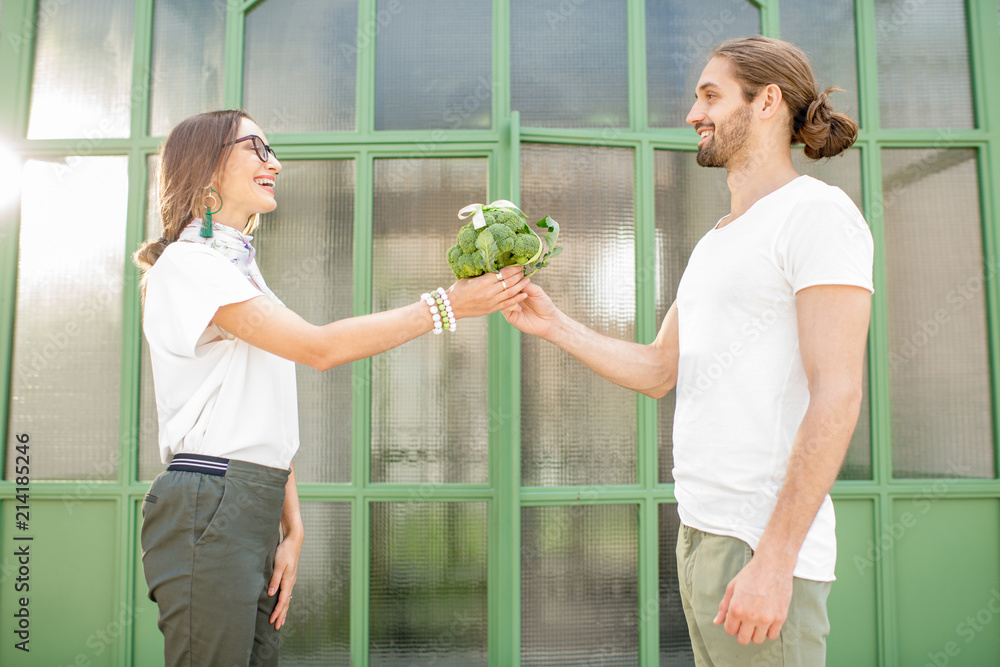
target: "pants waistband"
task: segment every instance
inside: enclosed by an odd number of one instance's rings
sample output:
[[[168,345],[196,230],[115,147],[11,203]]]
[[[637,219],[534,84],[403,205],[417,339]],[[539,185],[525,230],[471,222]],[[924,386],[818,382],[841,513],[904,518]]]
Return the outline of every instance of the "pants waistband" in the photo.
[[[171,461],[167,468],[168,471],[180,471],[200,473],[217,476],[225,476],[230,462],[228,458],[215,457],[204,455],[183,453],[174,455]]]
[[[173,456],[168,466],[167,471],[189,472],[231,478],[238,478],[276,488],[283,488],[287,481],[290,471],[241,460],[190,453],[178,453]]]

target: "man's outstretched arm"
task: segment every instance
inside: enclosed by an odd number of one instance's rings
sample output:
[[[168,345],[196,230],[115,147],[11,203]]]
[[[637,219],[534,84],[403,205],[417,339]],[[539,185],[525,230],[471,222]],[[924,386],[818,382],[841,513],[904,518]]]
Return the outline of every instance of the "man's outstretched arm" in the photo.
[[[678,342],[678,317],[676,303],[671,306],[654,341],[647,345],[616,339],[599,334],[561,312],[541,288],[531,282],[523,291],[529,296],[516,309],[504,311],[504,315],[511,324],[523,332],[538,336],[564,349],[599,375],[614,383],[655,398],[665,396],[676,384],[679,351]]]
[[[751,561],[729,584],[715,621],[743,644],[763,642],[765,638],[776,639],[786,618],[792,594],[793,572],[802,544],[823,501],[837,477],[858,418],[862,395],[863,360],[868,327],[871,296],[864,288],[839,285],[823,285],[803,289],[795,295],[800,350],[809,386],[810,398],[807,410],[795,438],[784,482],[774,511]]]

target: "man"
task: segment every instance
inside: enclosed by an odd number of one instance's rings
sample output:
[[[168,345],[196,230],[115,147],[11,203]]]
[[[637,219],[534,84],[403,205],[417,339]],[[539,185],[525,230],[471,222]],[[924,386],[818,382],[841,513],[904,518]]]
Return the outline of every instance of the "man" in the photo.
[[[697,665],[823,665],[829,625],[826,606],[836,560],[833,508],[828,493],[838,473],[859,414],[872,282],[873,239],[858,209],[842,191],[794,171],[790,146],[803,142],[806,155],[814,159],[840,154],[853,143],[858,128],[849,118],[832,110],[826,93],[819,93],[805,55],[790,43],[759,37],[720,43],[701,75],[687,120],[699,134],[697,164],[727,169],[732,209],[696,245],[655,342],[645,345],[615,340],[595,333],[561,313],[537,284],[527,286],[528,300],[504,314],[515,327],[555,343],[608,380],[658,399],[676,386],[677,404],[674,425],[675,494],[682,523],[677,550],[681,594]]]

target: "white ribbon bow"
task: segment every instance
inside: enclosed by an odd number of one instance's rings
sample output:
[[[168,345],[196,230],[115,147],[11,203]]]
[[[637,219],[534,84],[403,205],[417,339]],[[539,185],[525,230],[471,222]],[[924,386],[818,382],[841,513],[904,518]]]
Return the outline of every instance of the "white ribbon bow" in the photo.
[[[493,202],[485,205],[477,203],[468,205],[460,210],[458,214],[459,219],[464,219],[473,214],[473,222],[474,228],[479,229],[485,226],[485,219],[483,213],[483,208],[492,209],[502,209],[520,212],[520,209],[514,204],[507,200],[497,200]]]

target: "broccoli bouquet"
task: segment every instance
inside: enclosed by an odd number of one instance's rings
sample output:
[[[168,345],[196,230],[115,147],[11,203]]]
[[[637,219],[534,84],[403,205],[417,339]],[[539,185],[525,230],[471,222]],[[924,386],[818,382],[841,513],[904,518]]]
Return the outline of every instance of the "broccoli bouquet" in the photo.
[[[474,204],[465,207],[459,211],[458,219],[473,218],[459,230],[456,245],[447,251],[447,262],[458,279],[474,277],[490,272],[496,273],[505,266],[524,266],[526,271],[532,269],[528,277],[547,265],[549,260],[563,250],[555,245],[559,231],[558,223],[548,215],[534,224],[545,231],[544,239],[530,228],[524,215],[517,206],[506,200],[498,200],[486,205]]]

